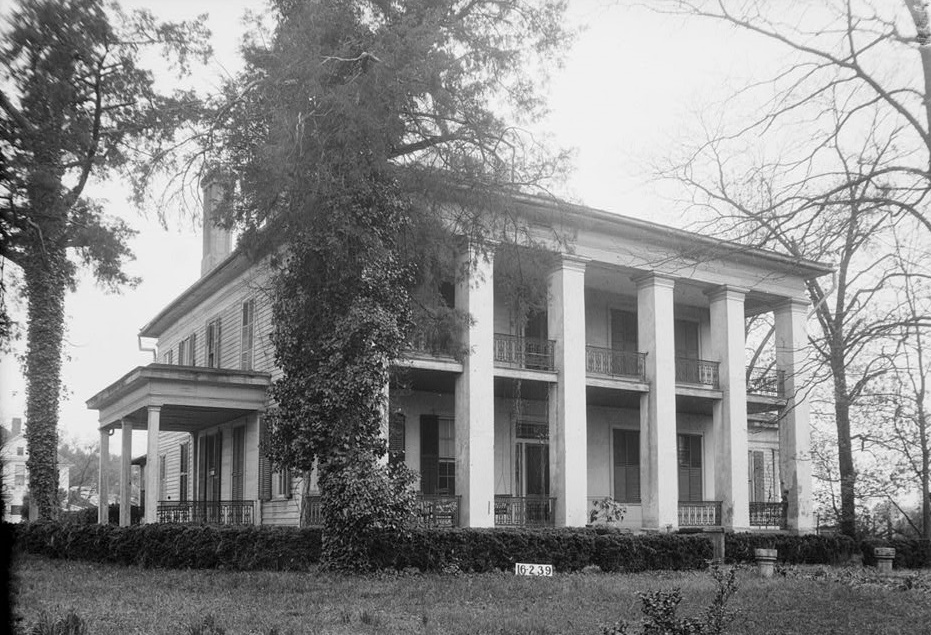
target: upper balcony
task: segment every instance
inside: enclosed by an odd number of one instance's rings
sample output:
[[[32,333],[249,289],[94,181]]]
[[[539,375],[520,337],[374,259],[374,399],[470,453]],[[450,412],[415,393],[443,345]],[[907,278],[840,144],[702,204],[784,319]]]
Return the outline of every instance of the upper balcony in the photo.
[[[719,363],[714,361],[683,357],[677,357],[675,364],[675,378],[677,384],[695,386],[720,390],[719,373]]]
[[[554,340],[531,337],[524,337],[500,333],[494,333],[494,365],[499,368],[518,370],[553,372],[555,368],[554,354],[555,344]]]

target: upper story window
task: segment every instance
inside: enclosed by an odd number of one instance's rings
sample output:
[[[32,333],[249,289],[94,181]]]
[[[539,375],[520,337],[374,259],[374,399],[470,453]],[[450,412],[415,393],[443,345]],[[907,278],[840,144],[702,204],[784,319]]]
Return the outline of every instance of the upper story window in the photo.
[[[638,351],[638,331],[637,316],[635,312],[620,310],[611,310],[610,315],[611,322],[610,326],[611,330],[611,346],[613,350],[632,352]]]
[[[696,321],[676,319],[674,323],[675,352],[677,357],[692,359],[699,359],[699,325]]]
[[[242,303],[241,318],[241,337],[240,368],[243,370],[251,370],[253,365],[254,320],[255,305],[253,299],[249,299]]]
[[[190,336],[180,341],[178,348],[178,365],[187,366],[195,366],[195,335],[191,334]]]
[[[24,456],[25,449],[21,446],[20,446],[16,448],[17,456]]]
[[[14,487],[19,488],[25,487],[25,478],[26,474],[24,465],[14,465]]]
[[[169,349],[165,354],[164,359],[164,363],[165,363],[170,365],[174,363],[174,351],[173,349]]]
[[[206,333],[205,358],[205,366],[212,368],[220,368],[221,319],[218,317],[207,324]]]

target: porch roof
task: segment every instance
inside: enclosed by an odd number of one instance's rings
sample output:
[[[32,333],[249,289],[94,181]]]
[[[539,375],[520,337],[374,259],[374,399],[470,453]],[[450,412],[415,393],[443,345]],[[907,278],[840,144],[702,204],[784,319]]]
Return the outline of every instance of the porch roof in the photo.
[[[235,419],[251,412],[266,410],[267,392],[271,379],[268,373],[198,367],[189,367],[155,363],[136,368],[86,401],[87,408],[99,411],[100,430],[120,425],[123,420],[129,421],[134,429],[146,429],[148,425],[147,407],[155,406],[161,407],[159,422],[159,430],[189,432]]]

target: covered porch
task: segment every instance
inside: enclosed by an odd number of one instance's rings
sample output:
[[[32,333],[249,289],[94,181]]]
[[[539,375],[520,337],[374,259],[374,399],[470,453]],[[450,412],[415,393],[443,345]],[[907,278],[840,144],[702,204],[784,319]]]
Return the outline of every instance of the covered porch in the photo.
[[[219,434],[201,437],[200,433],[241,419],[254,421],[257,428],[258,416],[265,410],[266,394],[271,379],[267,373],[161,364],[154,363],[147,366],[137,367],[87,401],[88,408],[99,412],[100,454],[100,500],[107,500],[109,485],[106,478],[110,438],[118,428],[121,432],[120,509],[120,525],[125,526],[130,524],[130,477],[133,430],[146,430],[146,452],[144,520],[147,524],[161,521],[186,522],[228,522],[251,524],[255,521],[254,500],[248,500],[241,485],[221,488],[221,475],[224,458]],[[176,501],[160,500],[165,478],[165,468],[158,459],[160,433],[186,433],[191,435],[194,448],[187,450],[193,463],[191,487],[185,483],[180,492],[190,492],[190,498],[182,493]],[[101,504],[98,519],[101,524],[107,523],[107,509]],[[232,452],[228,456],[233,463],[237,453]],[[186,471],[177,478],[190,479]]]

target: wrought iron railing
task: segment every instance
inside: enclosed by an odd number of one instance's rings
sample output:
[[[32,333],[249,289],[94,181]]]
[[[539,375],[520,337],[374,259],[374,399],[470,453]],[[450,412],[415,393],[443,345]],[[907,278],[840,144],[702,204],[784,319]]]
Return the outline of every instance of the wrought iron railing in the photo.
[[[302,498],[301,521],[301,526],[306,527],[319,527],[323,525],[323,521],[321,496],[317,495],[306,495]]]
[[[767,396],[782,398],[785,396],[785,372],[781,370],[763,370],[750,368],[747,372],[747,394]]]
[[[415,327],[410,337],[409,347],[412,351],[436,357],[454,357],[457,345],[455,338],[449,329],[444,326],[438,326],[432,325],[420,325]]]
[[[220,501],[190,501],[186,502],[164,501],[159,501],[156,510],[157,523],[194,523],[228,525],[254,525],[254,500],[222,500]]]
[[[495,333],[494,338],[494,361],[496,365],[522,369],[541,370],[554,370],[554,341],[539,338],[521,337],[505,334]]]
[[[459,527],[460,501],[460,496],[426,495],[421,495],[415,511],[417,524],[427,527]],[[318,527],[323,525],[323,515],[320,495],[304,495],[301,517],[301,525],[305,527]]]
[[[680,501],[678,504],[678,523],[680,527],[690,527],[719,526],[721,523],[721,507],[722,503],[719,501]]]
[[[635,379],[641,382],[645,381],[645,353],[623,351],[606,348],[586,346],[586,369],[589,373],[619,377],[626,377]]]
[[[761,528],[784,529],[787,527],[787,504],[780,502],[749,502],[750,526]]]
[[[460,496],[422,495],[419,503],[418,516],[420,524],[428,528],[441,527],[459,527]]]
[[[496,495],[494,499],[495,526],[554,526],[554,518],[555,498],[538,496],[517,497]]]
[[[719,362],[691,358],[677,357],[675,365],[676,383],[704,385],[714,388],[719,388]]]

